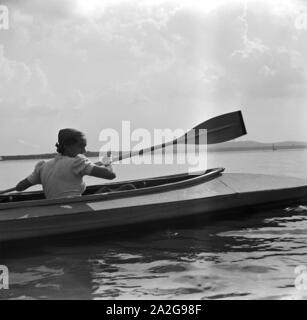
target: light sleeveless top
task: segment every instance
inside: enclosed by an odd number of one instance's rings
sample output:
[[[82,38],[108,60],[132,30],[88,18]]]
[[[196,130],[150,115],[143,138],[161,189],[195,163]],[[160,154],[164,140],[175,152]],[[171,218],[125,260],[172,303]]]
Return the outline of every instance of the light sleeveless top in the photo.
[[[34,185],[38,184],[42,184],[45,195],[47,199],[51,199],[68,197],[81,196],[87,187],[83,181],[83,175],[90,175],[94,165],[91,161],[81,154],[73,157],[58,155],[53,159],[48,161],[42,161],[38,162],[32,174],[27,177],[28,181]]]

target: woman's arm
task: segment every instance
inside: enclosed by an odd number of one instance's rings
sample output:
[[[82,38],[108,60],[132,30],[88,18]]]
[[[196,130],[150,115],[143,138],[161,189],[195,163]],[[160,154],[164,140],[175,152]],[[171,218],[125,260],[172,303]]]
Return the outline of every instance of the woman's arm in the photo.
[[[27,189],[32,186],[34,185],[27,179],[25,179],[21,181],[16,185],[16,191],[21,192],[19,191],[23,191]]]
[[[102,167],[98,166],[95,165],[92,170],[90,176],[99,177],[97,178],[102,178],[106,179],[111,180],[115,179],[116,177],[115,173],[113,171],[111,166],[106,167]]]

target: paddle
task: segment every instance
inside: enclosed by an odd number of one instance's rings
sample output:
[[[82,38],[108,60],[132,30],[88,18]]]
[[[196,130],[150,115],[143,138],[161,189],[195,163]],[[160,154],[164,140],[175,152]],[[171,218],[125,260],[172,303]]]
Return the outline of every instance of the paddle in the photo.
[[[192,129],[182,136],[172,141],[167,142],[160,145],[154,146],[134,152],[129,152],[125,154],[120,153],[119,157],[112,160],[112,162],[118,161],[148,152],[160,149],[172,144],[174,145],[179,144],[186,144],[193,143],[198,144],[201,140],[200,138],[203,132],[200,130],[207,130],[207,144],[212,144],[219,143],[231,140],[246,134],[247,133],[241,111],[237,111],[225,114],[210,119],[198,125]],[[0,195],[17,190],[16,188],[12,188],[6,190],[0,191]],[[192,136],[193,140],[189,141]]]
[[[6,190],[0,191],[0,195],[14,191],[16,191],[16,187],[12,188]]]
[[[201,139],[200,138],[203,132],[200,130],[207,130],[207,144],[212,144],[224,142],[231,140],[246,134],[247,133],[241,111],[237,111],[225,114],[210,119],[198,125],[189,131],[184,135],[172,141],[137,151],[132,152],[128,152],[124,155],[121,151],[118,157],[112,160],[112,162],[118,161],[138,155],[141,155],[147,152],[152,152],[170,145],[183,144],[189,144],[189,137],[192,136],[193,140],[191,143],[198,144]]]

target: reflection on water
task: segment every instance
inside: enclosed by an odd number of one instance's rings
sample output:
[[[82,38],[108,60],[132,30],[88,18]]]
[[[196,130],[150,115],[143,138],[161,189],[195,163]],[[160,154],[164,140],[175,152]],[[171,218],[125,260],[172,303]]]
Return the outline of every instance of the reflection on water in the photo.
[[[197,225],[185,227],[179,226],[171,228],[167,226],[161,230],[145,234],[123,235],[105,239],[89,239],[82,243],[60,243],[49,245],[18,250],[13,253],[6,249],[2,261],[10,268],[10,290],[0,292],[4,299],[43,299],[47,298],[66,299],[170,299],[307,299],[307,290],[299,290],[294,286],[297,275],[293,272],[297,266],[306,265],[307,209],[303,205],[293,208],[276,209],[265,212],[256,212],[248,216],[204,224],[201,220]]]

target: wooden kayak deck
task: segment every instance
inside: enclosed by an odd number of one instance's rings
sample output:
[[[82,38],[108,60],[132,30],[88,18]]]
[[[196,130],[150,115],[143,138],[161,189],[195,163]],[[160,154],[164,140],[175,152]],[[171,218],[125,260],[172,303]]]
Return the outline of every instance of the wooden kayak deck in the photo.
[[[225,173],[215,179],[201,184],[192,185],[185,188],[150,194],[139,195],[129,191],[125,193],[132,193],[129,197],[108,200],[102,196],[93,198],[87,197],[81,202],[70,202],[68,201],[52,204],[52,201],[42,207],[41,204],[35,207],[35,200],[30,206],[26,207],[22,206],[2,209],[0,204],[0,221],[41,217],[53,215],[63,215],[95,211],[95,212],[107,210],[133,207],[138,206],[155,205],[172,202],[190,201],[207,198],[245,193],[261,192],[266,193],[269,201],[270,191],[285,189],[285,198],[286,196],[286,190],[296,188],[302,188],[307,190],[307,180],[288,177],[280,177],[271,175],[253,174]]]

